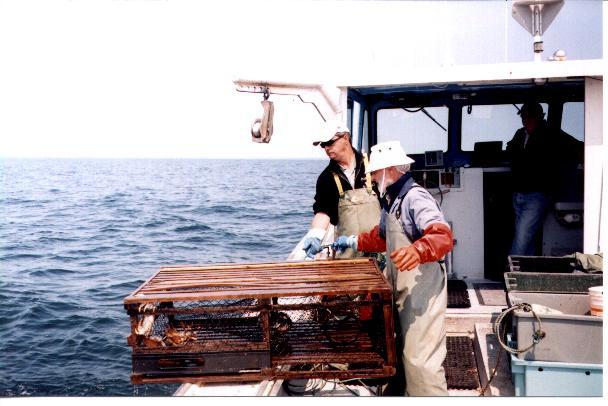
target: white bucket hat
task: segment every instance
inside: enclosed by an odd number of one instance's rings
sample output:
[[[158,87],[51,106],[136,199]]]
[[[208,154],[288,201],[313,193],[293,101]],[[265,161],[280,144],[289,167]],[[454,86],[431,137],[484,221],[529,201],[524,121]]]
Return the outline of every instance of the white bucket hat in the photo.
[[[318,137],[313,141],[313,145],[316,146],[323,142],[326,142],[332,139],[336,134],[346,133],[350,134],[350,129],[337,120],[330,120],[324,125],[323,129]]]
[[[408,156],[407,156],[399,141],[389,141],[374,145],[371,149],[370,160],[366,173],[370,173],[379,170],[394,166],[405,165],[416,162]]]

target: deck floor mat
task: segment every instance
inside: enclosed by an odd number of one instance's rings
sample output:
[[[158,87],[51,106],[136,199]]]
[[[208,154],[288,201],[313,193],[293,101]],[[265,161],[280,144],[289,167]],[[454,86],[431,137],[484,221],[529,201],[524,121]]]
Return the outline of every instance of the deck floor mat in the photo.
[[[447,283],[448,297],[448,308],[467,308],[471,307],[469,296],[466,283],[462,280],[454,279],[448,279]]]
[[[503,284],[497,283],[473,283],[476,295],[480,304],[488,306],[505,306],[507,305],[505,289]]]
[[[473,344],[473,340],[466,336],[448,336],[446,341],[447,351],[446,359],[443,361],[448,389],[477,389],[480,387],[476,362],[474,354]]]

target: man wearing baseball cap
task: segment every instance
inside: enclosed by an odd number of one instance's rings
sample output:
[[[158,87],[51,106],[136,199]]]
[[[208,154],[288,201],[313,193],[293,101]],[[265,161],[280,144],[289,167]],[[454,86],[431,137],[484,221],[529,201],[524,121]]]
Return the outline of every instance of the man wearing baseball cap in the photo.
[[[405,394],[412,396],[448,396],[447,385],[442,364],[446,356],[446,335],[444,322],[447,305],[447,279],[444,265],[439,262],[453,247],[452,233],[436,201],[427,190],[415,183],[409,171],[412,160],[405,152],[398,140],[378,144],[372,147],[369,170],[378,187],[383,207],[380,223],[370,231],[348,236],[339,236],[333,246],[337,251],[347,248],[367,252],[386,252],[390,256],[387,262],[386,277],[392,285],[398,320],[396,327],[399,331],[397,343],[406,382],[399,371],[391,393]]]
[[[310,228],[303,241],[303,252],[299,253],[310,259],[314,258],[321,250],[322,243],[331,225],[336,226],[336,234],[357,233],[368,229],[378,222],[380,215],[380,206],[378,198],[372,187],[371,175],[366,171],[367,157],[354,149],[351,144],[351,135],[349,129],[338,121],[333,120],[326,123],[323,131],[312,144],[323,148],[330,161],[317,180],[313,207],[314,215]],[[359,255],[354,251],[349,249],[338,255],[344,258]]]
[[[549,204],[551,191],[554,189],[556,161],[557,137],[553,137],[544,118],[545,114],[541,105],[536,102],[528,102],[523,104],[518,113],[521,117],[523,127],[519,129],[508,143],[506,149],[510,156],[514,191],[512,201],[515,217],[515,230],[510,255],[536,255],[535,243],[536,237],[543,223]]]

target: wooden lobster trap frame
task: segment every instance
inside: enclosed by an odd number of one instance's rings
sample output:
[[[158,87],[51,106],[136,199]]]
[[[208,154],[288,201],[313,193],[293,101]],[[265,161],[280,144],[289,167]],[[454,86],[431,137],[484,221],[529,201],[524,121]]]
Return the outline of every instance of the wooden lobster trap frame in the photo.
[[[254,381],[268,379],[321,378],[334,379],[389,377],[395,373],[394,327],[391,289],[372,258],[359,259],[249,264],[225,264],[205,266],[165,266],[123,301],[131,320],[131,333],[127,342],[133,347],[131,381],[136,384],[142,383]]]

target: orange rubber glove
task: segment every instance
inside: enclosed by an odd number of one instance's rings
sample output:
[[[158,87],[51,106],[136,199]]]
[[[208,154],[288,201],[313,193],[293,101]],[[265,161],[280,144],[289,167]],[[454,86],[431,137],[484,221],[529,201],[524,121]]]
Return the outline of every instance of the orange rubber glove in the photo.
[[[418,266],[421,262],[420,255],[414,246],[415,245],[408,245],[410,246],[403,247],[394,251],[390,254],[390,258],[397,269],[401,272],[410,270]]]
[[[386,251],[386,241],[381,237],[379,232],[380,228],[377,224],[370,232],[364,233],[359,234],[357,238],[357,251],[364,252],[382,252]]]
[[[451,230],[446,224],[440,223],[433,223],[424,230],[423,236],[412,244],[416,249],[420,255],[420,262],[423,263],[437,261],[449,252],[453,247],[453,238]]]
[[[424,232],[422,237],[409,246],[398,249],[391,253],[391,259],[396,267],[401,271],[408,271],[423,263],[437,261],[450,251],[453,246],[453,239],[451,231],[449,227],[442,223],[432,223]]]

